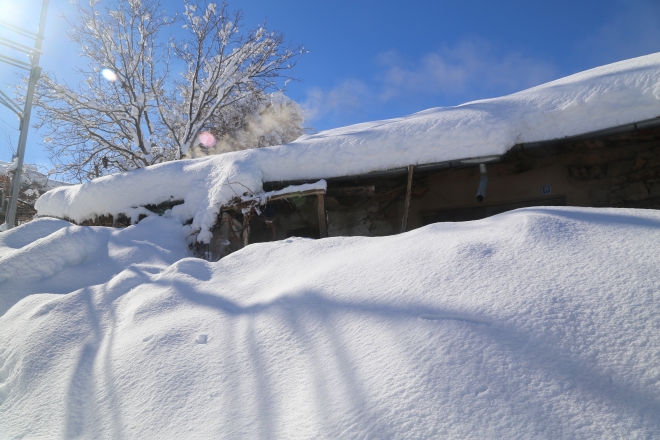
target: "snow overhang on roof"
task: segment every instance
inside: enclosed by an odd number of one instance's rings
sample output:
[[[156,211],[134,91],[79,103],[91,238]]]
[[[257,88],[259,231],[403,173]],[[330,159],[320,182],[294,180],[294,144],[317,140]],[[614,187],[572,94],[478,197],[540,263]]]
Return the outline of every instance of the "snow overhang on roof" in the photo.
[[[520,149],[539,148],[567,142],[592,139],[619,134],[628,133],[660,127],[660,116],[650,119],[631,123],[577,135],[541,141],[516,144],[506,151]],[[474,157],[470,158],[461,158],[441,162],[415,165],[416,172],[435,171],[446,169],[455,169],[470,166],[475,166],[482,163],[491,163],[498,162],[502,157],[503,155]],[[332,181],[351,180],[356,178],[365,179],[392,177],[407,174],[409,169],[405,166],[386,170],[370,172],[366,174],[342,176],[327,179]],[[308,180],[286,181],[290,184],[298,184],[309,181]],[[263,183],[280,182],[282,181],[266,181]]]
[[[401,118],[359,124],[304,136],[287,145],[224,154],[200,159],[171,162],[116,175],[103,177],[80,185],[52,190],[41,197],[36,205],[39,215],[48,215],[80,221],[104,214],[117,215],[145,205],[162,203],[174,199],[185,201],[172,209],[172,215],[184,223],[192,219],[191,229],[203,231],[197,236],[200,241],[207,242],[220,208],[245,188],[254,195],[262,193],[264,182],[285,182],[306,181],[389,172],[412,165],[424,168],[483,156],[500,156],[516,145],[532,145],[629,125],[649,123],[660,115],[660,52],[596,68],[510,95],[498,98],[476,101],[453,107],[431,109]]]

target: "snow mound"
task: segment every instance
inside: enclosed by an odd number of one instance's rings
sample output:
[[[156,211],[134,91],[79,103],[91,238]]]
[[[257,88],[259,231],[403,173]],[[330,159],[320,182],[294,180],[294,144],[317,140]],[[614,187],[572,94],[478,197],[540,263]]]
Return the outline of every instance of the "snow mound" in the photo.
[[[27,296],[0,318],[0,433],[9,438],[258,438],[650,438],[660,431],[660,277],[659,266],[660,213],[654,211],[568,208],[528,208],[473,222],[436,224],[397,236],[374,238],[295,239],[251,245],[215,263],[187,257],[163,270],[149,271],[130,266],[101,283],[65,295],[45,294]],[[4,259],[13,259],[12,250],[42,240],[60,243],[58,221],[17,228],[0,252]],[[162,234],[153,234],[142,241],[157,256],[164,252],[154,241]],[[12,288],[40,291],[33,277]],[[35,260],[44,255],[34,247]]]
[[[75,226],[66,221],[53,219],[38,219],[0,234],[0,316],[24,296],[36,293],[68,293],[86,286],[105,283],[124,270],[159,271],[189,254],[179,225],[171,220],[156,217],[126,229]]]
[[[292,143],[280,146],[236,152],[200,159],[166,163],[127,173],[103,177],[81,185],[52,190],[42,196],[35,205],[39,215],[71,219],[78,222],[100,215],[126,214],[137,219],[135,208],[176,199],[185,202],[172,210],[172,216],[183,223],[193,219],[186,234],[198,231],[197,240],[208,244],[220,207],[239,194],[261,194],[263,182],[328,178],[457,159],[502,154],[516,144],[561,138],[653,118],[660,116],[660,52],[586,71],[505,97],[471,102],[455,107],[432,109],[401,118],[355,125],[302,137]]]

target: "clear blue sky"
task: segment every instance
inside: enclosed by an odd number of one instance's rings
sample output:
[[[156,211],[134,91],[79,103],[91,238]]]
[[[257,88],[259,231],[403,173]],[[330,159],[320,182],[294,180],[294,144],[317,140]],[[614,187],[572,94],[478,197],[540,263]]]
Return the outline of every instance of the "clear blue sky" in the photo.
[[[245,26],[252,27],[266,20],[268,27],[283,32],[291,43],[304,45],[311,51],[299,59],[295,74],[302,82],[289,84],[287,94],[301,104],[307,112],[307,124],[319,130],[372,120],[401,116],[432,107],[454,105],[476,99],[500,96],[590,68],[624,59],[660,51],[660,0],[605,0],[501,1],[473,0],[453,1],[337,0],[324,2],[304,0],[231,0],[229,9],[243,9]],[[72,12],[68,0],[51,0],[42,66],[72,82],[71,68],[82,61],[75,55],[75,47],[66,38],[66,24],[58,15]],[[36,23],[41,0],[0,0],[0,19],[25,24]],[[47,160],[38,143],[39,135],[31,131],[28,142],[27,162],[48,164]],[[0,79],[4,83],[12,82],[14,77],[10,69],[0,66]],[[0,136],[0,160],[10,160],[10,152]],[[168,10],[180,9],[180,0],[161,0]],[[13,114],[2,110],[0,118],[14,124]]]

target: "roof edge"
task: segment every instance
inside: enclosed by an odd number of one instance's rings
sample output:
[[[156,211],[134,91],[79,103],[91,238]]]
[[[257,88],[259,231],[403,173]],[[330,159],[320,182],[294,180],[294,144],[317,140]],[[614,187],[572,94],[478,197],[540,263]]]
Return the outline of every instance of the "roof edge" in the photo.
[[[592,139],[594,138],[660,127],[660,115],[653,118],[571,136],[541,141],[516,144],[511,147],[507,151],[546,147],[566,142]],[[350,180],[366,180],[375,178],[394,177],[407,174],[408,167],[399,167],[386,170],[382,170],[366,173],[332,177],[318,176],[310,179],[290,180],[268,180],[263,182],[273,184],[299,184],[308,182],[312,180],[324,179],[328,181],[335,182]],[[480,157],[466,157],[446,161],[414,165],[416,171],[420,172],[462,168],[473,166],[478,166]],[[483,158],[485,162],[492,163],[497,162],[505,153],[499,156],[497,160],[493,160],[494,154]]]

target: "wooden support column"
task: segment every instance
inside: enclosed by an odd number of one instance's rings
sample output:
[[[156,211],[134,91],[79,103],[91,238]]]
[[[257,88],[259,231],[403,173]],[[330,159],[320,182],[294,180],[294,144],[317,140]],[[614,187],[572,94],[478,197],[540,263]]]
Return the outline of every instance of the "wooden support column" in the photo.
[[[325,195],[321,193],[317,194],[318,216],[319,224],[320,238],[327,238],[327,226],[325,204]]]
[[[225,230],[224,232],[225,238],[229,243],[231,239],[231,223],[232,223],[230,215],[228,213],[224,212],[225,213],[222,213],[221,219],[224,219],[225,223]]]
[[[401,232],[406,232],[409,209],[410,205],[412,184],[413,172],[414,168],[413,165],[408,165],[408,177],[406,195],[404,209],[403,217],[402,221]]]
[[[243,227],[242,235],[243,241],[243,247],[244,247],[248,246],[249,242],[249,222],[250,218],[249,214],[244,214]]]

